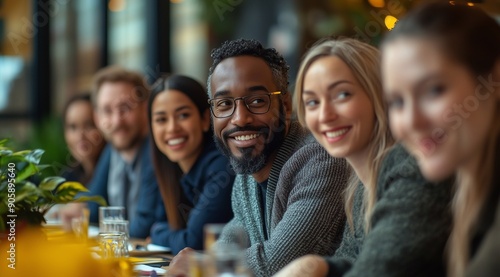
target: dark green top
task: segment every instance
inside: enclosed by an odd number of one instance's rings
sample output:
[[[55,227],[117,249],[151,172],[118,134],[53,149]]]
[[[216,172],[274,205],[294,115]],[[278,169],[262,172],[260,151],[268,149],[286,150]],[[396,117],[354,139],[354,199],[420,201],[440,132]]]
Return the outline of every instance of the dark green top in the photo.
[[[472,257],[466,273],[466,277],[473,277],[477,276],[486,277],[496,277],[500,276],[500,211],[500,201],[497,208],[490,211],[490,213],[496,213],[489,228],[482,238],[481,243],[479,247]]]
[[[452,219],[450,207],[452,184],[451,180],[440,184],[434,184],[425,180],[419,171],[417,163],[401,146],[397,145],[389,151],[384,160],[378,177],[377,188],[377,200],[372,213],[370,232],[365,235],[364,230],[362,199],[363,189],[357,190],[353,216],[355,220],[354,233],[346,226],[343,239],[340,247],[332,258],[327,258],[329,265],[329,276],[375,276],[379,277],[396,276],[445,276],[444,248],[450,232]]]
[[[471,260],[466,273],[466,277],[473,277],[477,276],[486,277],[495,277],[500,276],[500,203],[500,140],[498,140],[495,156],[494,173],[491,190],[487,200],[483,207],[477,223],[473,232],[473,238],[470,245],[471,249]]]

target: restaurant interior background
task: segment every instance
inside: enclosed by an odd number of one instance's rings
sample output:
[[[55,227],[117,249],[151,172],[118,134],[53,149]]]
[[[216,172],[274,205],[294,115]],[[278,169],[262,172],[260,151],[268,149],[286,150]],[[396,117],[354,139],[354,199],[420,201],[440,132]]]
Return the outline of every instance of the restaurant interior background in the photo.
[[[172,72],[190,75],[204,84],[210,62],[209,51],[226,40],[243,37],[257,39],[267,47],[273,47],[283,54],[291,66],[290,79],[292,84],[303,52],[318,38],[330,35],[354,36],[377,46],[384,33],[394,25],[395,21],[415,5],[426,0],[82,0],[0,0],[0,138],[10,138],[10,143],[22,148],[42,148],[47,151],[43,158],[49,161],[64,161],[68,156],[64,141],[60,116],[65,101],[73,95],[89,90],[92,76],[99,68],[112,64],[118,64],[142,72],[149,84],[162,72]],[[455,0],[473,6],[479,6],[500,21],[500,0]]]

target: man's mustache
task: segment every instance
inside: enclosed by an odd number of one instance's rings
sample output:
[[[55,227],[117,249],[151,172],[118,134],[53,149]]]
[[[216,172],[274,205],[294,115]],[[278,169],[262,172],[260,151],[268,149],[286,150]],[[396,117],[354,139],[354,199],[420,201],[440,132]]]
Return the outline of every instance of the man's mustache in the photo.
[[[118,126],[120,127],[117,127],[111,130],[110,133],[110,134],[114,134],[120,131],[127,131],[128,128],[122,126]]]

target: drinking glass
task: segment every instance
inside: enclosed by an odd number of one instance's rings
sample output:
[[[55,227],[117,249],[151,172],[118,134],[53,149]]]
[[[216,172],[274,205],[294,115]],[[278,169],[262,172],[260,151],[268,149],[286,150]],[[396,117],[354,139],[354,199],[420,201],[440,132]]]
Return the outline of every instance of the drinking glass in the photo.
[[[205,251],[209,251],[217,240],[222,232],[222,230],[225,225],[226,224],[206,224],[204,227],[204,247]]]
[[[99,228],[100,232],[104,232],[104,228],[103,223],[105,221],[121,221],[125,220],[125,207],[117,206],[112,206],[108,207],[99,207]]]
[[[127,241],[129,238],[129,221],[127,220],[105,220],[101,222],[101,226],[100,232],[105,233],[123,233],[126,237]]]
[[[204,226],[205,240],[205,250],[208,255],[205,262],[205,270],[209,276],[220,276],[224,275],[237,276],[247,276],[247,270],[244,258],[245,249],[248,247],[248,237],[244,229],[240,228],[233,228],[227,231],[226,238],[227,241],[219,241],[215,243],[219,238],[223,230],[224,224],[208,224]]]
[[[75,236],[79,239],[83,240],[87,240],[88,238],[89,215],[89,209],[85,207],[82,211],[82,215],[80,217],[72,218],[71,221],[71,228]]]
[[[128,246],[128,241],[124,233],[114,232],[112,233],[99,233],[98,237],[99,245],[101,252],[101,257],[105,259],[114,258],[129,257]]]

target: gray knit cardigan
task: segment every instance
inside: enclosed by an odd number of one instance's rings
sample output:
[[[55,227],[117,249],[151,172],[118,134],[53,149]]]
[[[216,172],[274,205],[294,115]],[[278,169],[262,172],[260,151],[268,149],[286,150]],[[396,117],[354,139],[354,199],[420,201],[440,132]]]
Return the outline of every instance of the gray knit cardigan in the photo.
[[[379,173],[377,185],[377,201],[374,207],[371,219],[371,228],[365,236],[362,204],[363,194],[362,183],[356,193],[353,207],[354,233],[350,229],[347,224],[342,242],[340,247],[333,257],[328,259],[329,267],[329,276],[357,277],[361,276],[388,277],[445,276],[445,265],[444,250],[451,228],[452,220],[450,204],[451,203],[453,182],[450,180],[437,184],[426,181],[420,172],[416,160],[407,153],[403,147],[397,145],[386,155]]]
[[[281,146],[273,163],[267,185],[266,206],[264,211],[266,215],[267,237],[264,233],[262,211],[259,186],[251,175],[238,175],[235,180],[232,196],[232,206],[235,217],[225,226],[218,243],[233,241],[238,230],[245,230],[249,240],[249,247],[246,251],[246,264],[256,277],[270,276],[298,257],[311,253],[322,255],[332,255],[340,244],[343,229],[345,222],[345,214],[343,206],[343,191],[346,185],[349,173],[345,160],[333,158],[316,142],[312,136],[296,122],[292,122],[289,133]]]

